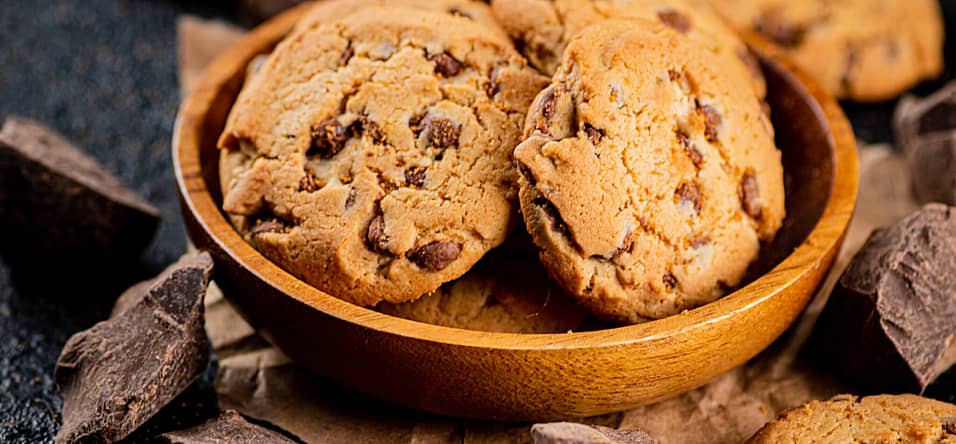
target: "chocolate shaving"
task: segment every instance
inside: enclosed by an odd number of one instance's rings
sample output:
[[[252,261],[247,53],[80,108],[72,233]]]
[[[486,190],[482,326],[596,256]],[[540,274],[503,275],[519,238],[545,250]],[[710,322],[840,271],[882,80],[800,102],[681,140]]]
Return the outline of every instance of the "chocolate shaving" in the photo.
[[[63,425],[56,438],[57,443],[91,442],[115,442],[125,437],[145,422],[192,383],[208,365],[209,343],[204,330],[203,301],[212,267],[210,254],[197,252],[187,254],[152,286],[139,301],[115,316],[69,338],[56,365],[54,377],[63,399]]]

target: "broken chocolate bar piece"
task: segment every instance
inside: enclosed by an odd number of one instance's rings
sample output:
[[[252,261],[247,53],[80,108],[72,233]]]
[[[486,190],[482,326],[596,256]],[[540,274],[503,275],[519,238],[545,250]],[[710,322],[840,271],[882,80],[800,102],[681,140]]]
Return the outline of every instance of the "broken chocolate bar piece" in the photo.
[[[914,196],[921,202],[939,202],[951,205],[956,205],[956,129],[945,132],[938,132],[916,138],[905,150],[906,161],[910,171],[912,191]]]
[[[100,259],[125,259],[137,256],[151,240],[159,222],[159,211],[92,159],[56,133],[38,123],[19,117],[8,117],[0,131],[0,173],[3,177],[0,186],[0,252],[12,265],[25,264],[74,263],[78,265],[95,263]]]
[[[90,442],[115,442],[126,436],[145,422],[186,388],[201,374],[208,364],[210,346],[204,330],[203,301],[213,264],[209,253],[197,252],[185,255],[175,267],[153,284],[137,302],[118,315],[77,334],[68,340],[56,365],[54,378],[63,398],[63,425],[55,440],[59,443]]]
[[[645,433],[638,430],[620,430],[599,426],[565,422],[535,424],[531,430],[532,439],[534,444],[589,444],[596,443],[619,444],[656,444],[655,440]]]
[[[823,366],[832,370],[847,383],[867,393],[921,393],[945,368],[944,355],[956,331],[956,208],[938,204],[929,204],[892,227],[876,230],[857,254],[839,281],[817,322],[806,351]]]
[[[956,80],[927,97],[920,99],[909,95],[901,99],[897,105],[893,119],[897,142],[905,148],[919,137],[937,132],[947,132],[956,128]]]
[[[956,206],[956,144],[956,82],[952,82],[923,100],[908,96],[900,100],[894,115],[894,126],[897,140],[907,160],[911,178],[911,184],[914,196],[921,202],[939,202]]]
[[[196,427],[164,434],[159,436],[159,441],[164,443],[177,444],[296,444],[294,441],[277,432],[249,422],[233,409],[221,413],[218,417]]]

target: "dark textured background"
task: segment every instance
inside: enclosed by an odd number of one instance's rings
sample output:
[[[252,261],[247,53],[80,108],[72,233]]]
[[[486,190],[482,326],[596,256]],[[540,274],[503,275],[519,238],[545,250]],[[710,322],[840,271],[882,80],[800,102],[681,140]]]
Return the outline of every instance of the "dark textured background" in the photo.
[[[0,443],[51,442],[59,424],[60,401],[52,386],[52,368],[67,337],[105,318],[116,295],[129,284],[155,273],[185,250],[185,236],[178,209],[169,153],[170,136],[179,98],[176,74],[175,18],[182,12],[236,19],[235,7],[230,1],[90,0],[1,0],[0,5],[0,116],[14,113],[41,120],[67,136],[132,185],[162,210],[163,221],[154,243],[143,256],[137,271],[102,269],[83,278],[50,280],[51,270],[44,270],[44,276],[28,270],[10,270],[0,261]],[[210,368],[202,379],[129,440],[137,443],[157,432],[197,423],[215,411],[215,396],[210,387],[215,368]],[[869,142],[891,141],[889,119],[894,103],[846,107],[859,137]],[[928,391],[932,396],[952,401],[956,390],[956,374],[951,373]],[[942,0],[950,22],[956,20],[956,1]],[[939,82],[918,87],[919,92],[931,91]],[[953,54],[954,45],[948,43],[947,54]]]

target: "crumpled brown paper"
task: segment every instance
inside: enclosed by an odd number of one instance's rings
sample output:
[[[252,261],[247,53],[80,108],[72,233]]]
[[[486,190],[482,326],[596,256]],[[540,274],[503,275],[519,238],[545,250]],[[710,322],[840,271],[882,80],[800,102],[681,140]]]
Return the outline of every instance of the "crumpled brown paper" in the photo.
[[[745,440],[780,411],[814,399],[824,399],[847,389],[813,370],[797,355],[838,276],[856,250],[860,248],[873,228],[892,224],[919,207],[910,197],[905,161],[887,146],[871,146],[860,149],[861,175],[859,206],[836,264],[817,297],[797,324],[776,343],[746,365],[733,370],[705,386],[669,400],[624,412],[579,421],[627,429],[642,429],[664,444],[735,444]],[[258,336],[213,286],[206,301],[207,331],[220,360],[216,388],[221,408],[237,410],[246,415],[275,423],[308,442],[360,444],[365,443],[530,443],[529,424],[508,424],[450,419],[417,412],[377,401],[342,388],[302,369]],[[211,58],[237,39],[240,33],[228,25],[184,16],[179,23],[181,83],[185,94]]]

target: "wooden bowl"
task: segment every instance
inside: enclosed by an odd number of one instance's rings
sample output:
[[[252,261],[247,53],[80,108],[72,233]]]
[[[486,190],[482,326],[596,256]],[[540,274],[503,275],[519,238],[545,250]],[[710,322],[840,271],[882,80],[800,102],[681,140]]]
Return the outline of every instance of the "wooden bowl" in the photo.
[[[508,334],[461,330],[405,320],[347,303],[316,289],[279,268],[246,243],[221,213],[216,141],[243,80],[247,64],[255,55],[269,52],[305,12],[300,6],[257,28],[210,66],[179,112],[173,144],[173,157],[184,217],[193,243],[215,256],[215,278],[229,300],[258,331],[297,362],[323,376],[379,399],[434,413],[460,417],[503,420],[542,420],[595,415],[636,407],[688,391],[749,360],[779,337],[800,315],[832,263],[854,210],[858,179],[855,143],[849,124],[833,99],[765,42],[750,38],[766,72],[773,118],[787,176],[787,219],[774,244],[764,251],[752,282],[721,300],[669,318],[627,327],[562,334]]]

